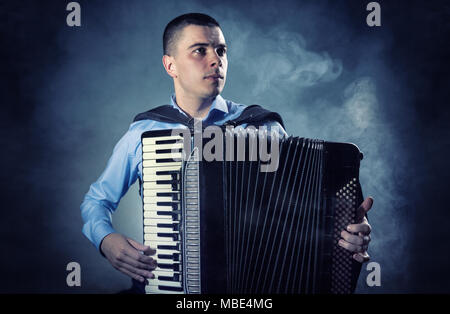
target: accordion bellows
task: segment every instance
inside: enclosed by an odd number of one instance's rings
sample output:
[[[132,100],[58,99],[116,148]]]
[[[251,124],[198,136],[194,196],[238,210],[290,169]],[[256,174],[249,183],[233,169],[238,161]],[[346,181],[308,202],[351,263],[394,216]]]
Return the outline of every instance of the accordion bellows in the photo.
[[[359,179],[359,168],[362,154],[354,144],[330,142],[297,137],[278,138],[259,132],[225,132],[225,137],[215,139],[215,145],[196,140],[195,136],[183,130],[159,130],[142,133],[143,169],[143,203],[144,243],[156,249],[157,268],[153,271],[156,279],[149,279],[145,288],[146,293],[236,293],[243,294],[354,293],[361,265],[352,259],[352,253],[337,245],[341,232],[348,224],[355,223],[357,207],[363,200]]]

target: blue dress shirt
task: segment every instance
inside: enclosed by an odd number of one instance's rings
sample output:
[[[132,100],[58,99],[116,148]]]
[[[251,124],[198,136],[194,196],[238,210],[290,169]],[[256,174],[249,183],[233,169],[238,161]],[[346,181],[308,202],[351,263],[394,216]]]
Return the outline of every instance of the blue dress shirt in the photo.
[[[141,138],[142,133],[146,131],[153,130],[180,128],[186,128],[185,125],[173,123],[165,123],[152,120],[140,120],[132,123],[127,131],[115,146],[112,155],[108,161],[106,167],[101,175],[90,187],[81,205],[81,213],[84,224],[82,230],[83,233],[99,250],[101,242],[105,236],[115,231],[112,225],[112,214],[131,185],[140,177],[142,181],[142,161]],[[246,106],[225,99],[218,95],[213,102],[207,115],[202,121],[203,126],[214,125],[221,125],[227,121],[238,117]],[[269,128],[275,125],[279,127],[280,132],[282,136],[288,135],[277,121],[265,125]],[[185,114],[177,105],[173,94],[170,103],[182,113]],[[245,128],[245,125],[240,126]]]

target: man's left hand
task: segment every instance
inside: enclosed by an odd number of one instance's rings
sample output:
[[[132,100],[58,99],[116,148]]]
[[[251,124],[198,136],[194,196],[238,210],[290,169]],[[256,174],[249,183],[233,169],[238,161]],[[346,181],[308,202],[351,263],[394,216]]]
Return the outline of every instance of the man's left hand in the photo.
[[[367,262],[370,258],[367,252],[369,243],[371,239],[370,237],[371,227],[366,217],[366,213],[370,210],[373,204],[373,197],[367,197],[362,203],[357,210],[356,219],[354,220],[359,223],[347,225],[347,230],[343,230],[341,233],[341,238],[338,244],[342,247],[352,252],[354,252],[353,257],[355,260],[361,263]]]

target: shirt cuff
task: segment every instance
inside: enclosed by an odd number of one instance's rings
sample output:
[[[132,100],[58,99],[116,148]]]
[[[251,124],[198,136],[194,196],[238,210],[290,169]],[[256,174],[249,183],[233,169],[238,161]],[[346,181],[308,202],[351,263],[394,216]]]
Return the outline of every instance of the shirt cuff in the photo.
[[[100,247],[101,243],[106,236],[117,231],[113,228],[111,224],[104,221],[102,221],[97,224],[94,228],[93,232],[91,233],[91,237],[89,237],[99,252],[101,252]]]

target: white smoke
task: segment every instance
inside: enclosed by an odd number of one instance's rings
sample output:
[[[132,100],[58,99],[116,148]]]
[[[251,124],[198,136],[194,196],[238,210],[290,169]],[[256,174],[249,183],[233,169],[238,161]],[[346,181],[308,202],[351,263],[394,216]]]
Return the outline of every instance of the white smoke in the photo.
[[[343,106],[344,110],[348,113],[348,117],[352,120],[354,127],[362,131],[369,127],[375,121],[375,113],[379,105],[376,95],[376,86],[372,79],[368,77],[363,77],[351,83],[344,91],[344,98],[345,100]]]
[[[303,88],[310,87],[320,83],[334,81],[342,74],[342,62],[338,59],[334,59],[326,52],[316,52],[307,48],[305,40],[301,34],[287,30],[282,26],[272,29],[268,34],[248,23],[244,24],[234,20],[223,23],[227,32],[226,37],[230,38],[230,66],[244,72],[246,77],[254,78],[247,81],[246,86],[252,96],[260,96],[266,92],[277,93],[287,91],[298,91]]]

